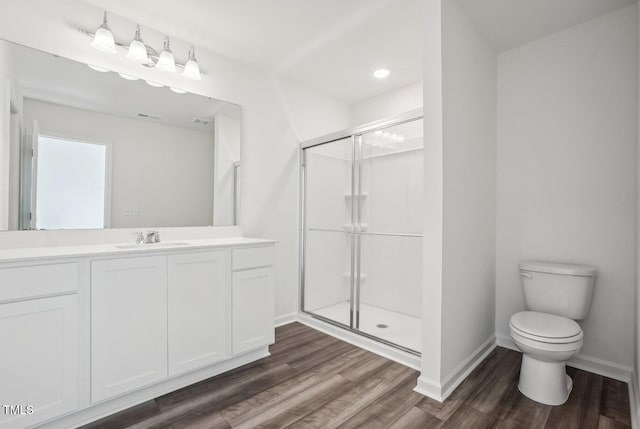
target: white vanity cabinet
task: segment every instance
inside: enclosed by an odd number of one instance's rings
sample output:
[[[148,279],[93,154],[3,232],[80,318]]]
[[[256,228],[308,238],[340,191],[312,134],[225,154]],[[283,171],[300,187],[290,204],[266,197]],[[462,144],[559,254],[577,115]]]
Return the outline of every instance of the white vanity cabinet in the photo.
[[[232,326],[233,350],[234,356],[274,342],[274,303],[273,298],[274,292],[273,267],[273,247],[258,247],[260,248],[237,249],[233,251],[232,313],[233,317]]]
[[[13,267],[7,266],[0,267],[0,330],[3,340],[0,352],[0,429],[22,428],[74,410],[78,407],[78,301],[77,297],[78,283],[78,268],[76,263],[64,263]]]
[[[167,376],[167,256],[153,256],[91,261],[91,401],[96,402],[121,394],[163,379]]]
[[[274,314],[273,241],[239,237],[192,241],[173,246],[137,247],[118,245],[87,246],[87,254],[80,253],[82,248],[34,249],[39,256],[28,257],[30,250],[16,251],[22,257],[9,261],[0,257],[0,327],[4,340],[0,353],[0,405],[15,405],[19,416],[7,416],[0,407],[0,429],[10,429],[34,426],[57,429],[80,426],[114,411],[132,406],[268,356],[268,345],[274,342]]]
[[[230,356],[229,315],[229,306],[227,252],[223,251],[204,252],[169,255],[168,263],[168,371],[171,376],[216,363]]]

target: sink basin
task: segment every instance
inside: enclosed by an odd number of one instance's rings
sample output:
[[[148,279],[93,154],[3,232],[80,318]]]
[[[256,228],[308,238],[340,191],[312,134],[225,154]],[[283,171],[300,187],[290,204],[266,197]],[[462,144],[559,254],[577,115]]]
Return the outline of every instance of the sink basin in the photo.
[[[120,244],[116,245],[117,248],[124,249],[140,249],[163,248],[168,248],[173,247],[186,246],[190,244],[186,242],[161,242],[159,243],[152,243],[138,244],[134,243]]]

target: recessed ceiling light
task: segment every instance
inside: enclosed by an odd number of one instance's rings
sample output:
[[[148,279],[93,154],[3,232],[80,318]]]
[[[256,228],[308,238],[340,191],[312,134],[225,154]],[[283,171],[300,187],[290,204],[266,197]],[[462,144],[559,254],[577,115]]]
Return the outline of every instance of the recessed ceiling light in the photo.
[[[122,77],[124,79],[133,81],[138,80],[138,78],[132,75],[127,74],[123,73],[118,73],[120,77]]]
[[[187,91],[177,88],[171,87],[170,86],[170,90],[174,92],[175,93],[179,94],[183,94],[187,92]]]
[[[109,72],[109,70],[105,68],[97,66],[91,64],[87,64],[88,67],[96,71],[105,73],[108,72]]]
[[[381,68],[383,69],[378,69],[373,72],[373,76],[379,79],[383,79],[389,76],[390,72],[388,69],[387,69]]]
[[[164,87],[164,85],[159,83],[147,80],[146,83],[153,87],[159,87],[157,88]]]

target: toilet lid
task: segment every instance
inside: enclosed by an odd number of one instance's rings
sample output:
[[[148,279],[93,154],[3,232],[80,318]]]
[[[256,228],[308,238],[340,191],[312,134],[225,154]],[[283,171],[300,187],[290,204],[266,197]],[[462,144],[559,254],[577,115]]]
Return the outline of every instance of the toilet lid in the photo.
[[[512,315],[510,322],[511,327],[518,333],[526,337],[544,342],[562,343],[576,341],[582,337],[582,331],[579,325],[573,320],[563,317],[540,312],[528,311],[524,311]]]

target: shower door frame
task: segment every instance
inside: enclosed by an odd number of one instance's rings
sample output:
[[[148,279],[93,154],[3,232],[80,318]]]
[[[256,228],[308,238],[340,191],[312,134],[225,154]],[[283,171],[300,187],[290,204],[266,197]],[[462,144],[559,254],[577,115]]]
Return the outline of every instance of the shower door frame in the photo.
[[[420,351],[413,350],[371,334],[359,330],[360,284],[360,275],[361,235],[424,237],[420,234],[368,233],[356,229],[356,225],[361,225],[361,202],[362,143],[363,135],[390,127],[423,119],[423,109],[417,109],[408,112],[337,132],[300,143],[299,149],[300,171],[300,200],[299,259],[299,311],[314,318],[392,347],[417,356],[421,355]],[[350,237],[350,305],[349,326],[326,317],[305,310],[305,274],[306,252],[306,198],[307,194],[306,159],[306,149],[347,139],[351,138],[352,149],[351,192],[351,228],[347,232]]]

